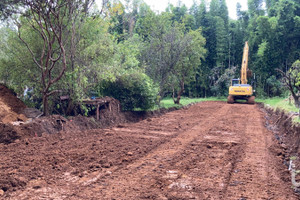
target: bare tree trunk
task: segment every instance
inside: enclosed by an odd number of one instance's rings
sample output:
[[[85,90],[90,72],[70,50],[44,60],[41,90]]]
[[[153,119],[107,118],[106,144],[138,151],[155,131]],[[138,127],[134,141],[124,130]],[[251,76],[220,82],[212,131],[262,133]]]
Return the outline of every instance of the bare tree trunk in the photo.
[[[47,93],[46,95],[44,92],[43,97],[43,114],[44,116],[48,116],[49,114],[49,105]]]
[[[175,88],[173,86],[172,93],[172,97],[174,104],[176,104],[175,101],[176,103],[175,96]]]
[[[183,94],[184,90],[184,78],[182,78],[182,80],[180,82],[180,89],[178,93],[177,94],[177,99],[173,102],[176,104],[180,104],[181,95]]]
[[[68,101],[68,105],[66,110],[66,114],[69,115],[71,114],[72,110],[74,110],[74,106],[75,107],[72,99],[70,98]]]

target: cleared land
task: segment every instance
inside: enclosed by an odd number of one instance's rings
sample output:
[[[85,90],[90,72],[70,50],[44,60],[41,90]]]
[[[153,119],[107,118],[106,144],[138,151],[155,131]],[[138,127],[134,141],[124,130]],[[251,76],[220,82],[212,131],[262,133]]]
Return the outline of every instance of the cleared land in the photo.
[[[289,173],[283,163],[281,150],[272,133],[265,128],[264,114],[256,105],[238,104],[230,105],[223,102],[203,102],[184,109],[171,112],[164,115],[143,120],[137,123],[123,124],[113,128],[82,131],[61,132],[54,134],[44,134],[40,137],[35,137],[20,139],[10,144],[0,144],[0,186],[4,193],[0,198],[17,199],[299,199],[294,194],[289,181]]]

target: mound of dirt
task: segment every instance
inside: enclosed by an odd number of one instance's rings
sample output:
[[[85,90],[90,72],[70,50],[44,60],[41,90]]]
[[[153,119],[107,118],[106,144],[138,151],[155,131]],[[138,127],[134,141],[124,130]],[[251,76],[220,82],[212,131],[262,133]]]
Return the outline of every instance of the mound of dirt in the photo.
[[[3,143],[8,144],[21,137],[22,134],[19,133],[11,123],[17,121],[25,121],[27,120],[26,116],[22,113],[26,106],[21,100],[16,97],[15,93],[2,84],[0,84],[0,143]]]
[[[60,132],[69,132],[89,130],[92,129],[105,128],[122,123],[129,122],[135,122],[145,117],[140,117],[141,113],[127,112],[122,112],[120,109],[120,103],[117,99],[110,98],[108,102],[110,104],[106,104],[100,107],[100,119],[97,121],[96,116],[86,117],[81,115],[73,116],[66,118],[59,115],[53,115],[46,117],[45,116],[33,119],[30,123],[21,124],[20,126],[16,126],[15,128],[19,134],[20,137],[30,137],[41,136],[44,134],[52,134]]]
[[[20,99],[16,97],[16,95],[12,90],[8,89],[5,85],[1,84],[0,85],[0,99],[14,112],[18,114],[21,114],[26,107],[26,105]]]
[[[2,84],[0,84],[0,122],[7,124],[16,121],[25,121],[27,120],[26,116],[22,113],[26,106],[22,101],[15,96],[14,92],[9,89],[4,85]]]
[[[66,118],[59,115],[53,115],[46,117],[35,118],[36,116],[40,116],[41,112],[35,109],[27,108],[25,106],[17,97],[11,96],[12,92],[5,87],[3,89],[10,98],[15,100],[11,102],[16,102],[19,112],[23,112],[27,117],[31,116],[33,119],[25,123],[21,123],[28,119],[22,114],[18,114],[11,111],[13,104],[8,105],[4,103],[0,103],[6,110],[2,112],[0,106],[0,119],[3,123],[1,125],[0,130],[2,130],[0,136],[0,143],[8,144],[13,142],[17,139],[24,138],[41,136],[44,134],[53,134],[61,132],[71,132],[88,130],[93,129],[105,128],[118,125],[122,123],[133,122],[137,122],[153,116],[158,116],[168,112],[176,110],[176,108],[164,109],[165,108],[155,111],[140,111],[136,112],[128,111],[125,112],[121,111],[121,106],[119,101],[110,97],[105,97],[102,99],[97,99],[97,101],[103,100],[104,104],[100,108],[99,112],[100,116],[99,120],[96,119],[96,116],[86,117],[80,115]],[[22,121],[19,123],[15,123],[15,121]],[[1,119],[1,113],[3,113],[3,117]],[[5,97],[7,102],[8,97]]]
[[[8,124],[0,123],[0,143],[8,144],[21,137],[17,132],[12,125]]]
[[[25,108],[23,111],[23,113],[26,117],[31,118],[36,118],[42,115],[43,113],[39,110],[35,108]]]

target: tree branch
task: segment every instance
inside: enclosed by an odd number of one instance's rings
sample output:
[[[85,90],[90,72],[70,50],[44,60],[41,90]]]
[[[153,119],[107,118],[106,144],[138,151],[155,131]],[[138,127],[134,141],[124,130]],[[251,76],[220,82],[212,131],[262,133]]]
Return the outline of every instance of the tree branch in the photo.
[[[33,52],[27,43],[28,42],[24,42],[26,41],[21,37],[20,29],[18,26],[18,36],[20,40],[24,43],[26,47],[29,51],[32,56],[32,58],[35,63],[38,67],[42,69],[42,67],[37,61],[35,58],[35,56]]]

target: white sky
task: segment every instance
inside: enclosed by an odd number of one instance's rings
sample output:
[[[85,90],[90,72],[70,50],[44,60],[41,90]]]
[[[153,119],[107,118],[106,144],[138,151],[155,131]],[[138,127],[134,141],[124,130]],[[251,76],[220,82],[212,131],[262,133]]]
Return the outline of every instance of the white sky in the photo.
[[[178,0],[144,0],[151,8],[152,10],[157,11],[164,11],[167,7],[169,2],[175,6],[179,5],[178,4]],[[229,17],[233,19],[235,19],[237,18],[236,13],[236,5],[238,1],[240,3],[242,7],[241,9],[243,10],[247,10],[247,0],[226,0],[227,5],[229,13]],[[200,0],[181,0],[182,5],[185,4],[189,9],[193,3],[193,1],[195,1],[199,4],[200,4]],[[210,1],[211,0],[206,0],[209,6]]]
[[[144,2],[150,6],[153,11],[161,11],[159,12],[165,11],[165,10],[170,2],[172,4],[175,6],[179,5],[178,4],[178,0],[144,0]],[[238,2],[240,3],[242,7],[241,10],[247,10],[248,8],[247,4],[247,0],[226,0],[226,2],[228,9],[229,13],[229,17],[232,19],[237,19],[236,12],[236,5]],[[180,0],[182,5],[184,4],[189,8],[190,8],[194,1],[198,4],[200,4],[201,0]],[[96,0],[96,5],[97,3],[98,7],[101,7],[101,4],[102,0]],[[211,0],[206,0],[207,4],[208,7],[209,5]]]

